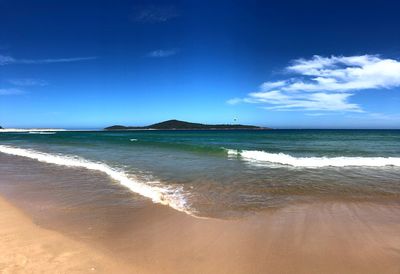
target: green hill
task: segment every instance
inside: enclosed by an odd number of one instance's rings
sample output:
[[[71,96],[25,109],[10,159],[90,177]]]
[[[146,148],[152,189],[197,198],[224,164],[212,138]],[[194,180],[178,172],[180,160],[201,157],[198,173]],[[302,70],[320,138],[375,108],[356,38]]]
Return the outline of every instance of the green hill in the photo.
[[[221,124],[211,125],[207,124],[195,123],[188,122],[176,120],[168,120],[166,121],[142,127],[116,125],[105,128],[105,130],[133,130],[146,129],[169,130],[216,130],[221,129],[225,130],[240,129],[270,129],[266,128],[249,125],[231,124]]]

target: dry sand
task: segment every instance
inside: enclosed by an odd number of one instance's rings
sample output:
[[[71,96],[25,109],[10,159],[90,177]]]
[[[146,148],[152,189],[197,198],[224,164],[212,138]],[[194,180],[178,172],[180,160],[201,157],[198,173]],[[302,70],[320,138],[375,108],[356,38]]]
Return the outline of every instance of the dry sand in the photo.
[[[0,273],[400,273],[400,204],[382,204],[346,202],[329,202],[292,206],[279,210],[257,214],[240,220],[226,220],[198,219],[175,211],[164,206],[150,205],[146,208],[134,210],[129,221],[123,226],[110,226],[109,231],[91,243],[73,240],[57,232],[44,229],[36,225],[19,211],[3,200],[0,200],[0,255]]]

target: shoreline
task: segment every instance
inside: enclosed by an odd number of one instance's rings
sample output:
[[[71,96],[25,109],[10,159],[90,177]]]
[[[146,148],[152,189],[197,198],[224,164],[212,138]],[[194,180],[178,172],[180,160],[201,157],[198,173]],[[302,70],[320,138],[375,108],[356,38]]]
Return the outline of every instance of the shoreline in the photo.
[[[112,273],[257,273],[400,273],[400,203],[396,196],[389,199],[360,201],[337,199],[288,204],[281,208],[263,211],[233,219],[205,219],[195,218],[164,205],[154,203],[131,192],[101,173],[79,168],[66,169],[62,167],[45,164],[22,157],[16,157],[17,161],[11,161],[12,157],[5,156],[0,171],[0,219],[4,224],[0,225],[1,246],[0,273]],[[9,202],[1,202],[4,196]]]
[[[57,269],[58,273],[117,273],[123,271],[127,273],[262,273],[269,271],[273,273],[397,273],[400,269],[400,204],[380,204],[364,202],[334,202],[301,204],[258,214],[236,220],[198,219],[161,205],[149,204],[145,207],[133,210],[129,214],[129,220],[121,220],[120,224],[107,223],[107,220],[100,220],[108,228],[91,239],[79,236],[81,227],[77,224],[76,231],[70,235],[62,231],[63,221],[55,220],[59,227],[53,224],[51,230],[35,225],[31,219],[0,197],[0,218],[4,223],[0,229],[0,233],[3,243],[1,253],[0,270],[6,273],[17,273],[26,271],[50,273]]]

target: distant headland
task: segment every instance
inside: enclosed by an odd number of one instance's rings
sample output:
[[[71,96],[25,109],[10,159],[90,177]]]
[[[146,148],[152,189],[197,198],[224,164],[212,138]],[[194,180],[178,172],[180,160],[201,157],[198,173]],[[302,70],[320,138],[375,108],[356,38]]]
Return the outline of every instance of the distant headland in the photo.
[[[164,130],[241,130],[245,129],[258,130],[272,129],[271,128],[261,127],[249,125],[231,124],[214,124],[216,125],[209,124],[193,123],[184,121],[174,120],[168,120],[166,121],[146,126],[139,127],[137,126],[128,126],[116,125],[104,128],[104,130],[141,130],[145,129]]]

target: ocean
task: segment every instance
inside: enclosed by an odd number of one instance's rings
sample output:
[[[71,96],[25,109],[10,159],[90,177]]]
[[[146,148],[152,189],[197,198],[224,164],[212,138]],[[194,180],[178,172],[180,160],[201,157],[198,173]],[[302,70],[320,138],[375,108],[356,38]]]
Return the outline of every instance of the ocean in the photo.
[[[0,175],[11,177],[34,174],[42,185],[17,185],[2,186],[4,191],[12,191],[36,192],[43,190],[48,198],[61,197],[63,205],[73,207],[85,200],[95,199],[102,200],[110,207],[126,204],[139,206],[146,201],[163,204],[197,217],[216,218],[234,218],[273,208],[280,208],[295,203],[306,203],[324,200],[398,201],[400,197],[400,130],[213,130],[209,131],[193,130],[139,130],[135,131],[108,131],[6,132],[0,133]],[[52,180],[40,180],[41,175]],[[68,170],[74,177],[68,176]]]

